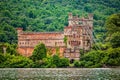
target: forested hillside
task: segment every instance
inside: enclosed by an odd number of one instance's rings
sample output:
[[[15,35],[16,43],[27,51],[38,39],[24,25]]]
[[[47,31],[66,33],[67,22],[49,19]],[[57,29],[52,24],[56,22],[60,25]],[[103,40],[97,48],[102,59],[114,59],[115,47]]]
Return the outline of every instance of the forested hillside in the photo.
[[[87,67],[85,68],[92,67],[115,67],[120,66],[120,1],[118,0],[0,0],[0,68],[31,68],[29,67],[38,68],[43,68],[64,67]],[[17,50],[17,44],[16,46],[17,40],[17,38],[16,29],[14,28],[21,27],[26,31],[43,31],[41,32],[48,31],[62,31],[65,26],[67,26],[68,22],[67,23],[68,15],[69,11],[73,13],[73,15],[77,15],[77,13],[80,17],[85,16],[86,18],[88,13],[93,13],[94,15],[94,35],[95,33],[97,39],[103,41],[105,40],[107,42],[93,44],[91,49],[89,52],[85,52],[85,51],[81,49],[80,52],[80,60],[70,61],[66,58],[60,58],[57,52],[54,56],[48,55],[52,53],[46,48],[44,44],[38,44],[35,48],[33,53],[31,57],[26,57],[19,55],[18,51]],[[99,46],[99,49],[95,48]]]
[[[68,24],[67,22],[68,17],[68,13],[71,12],[75,15],[77,14],[80,16],[85,16],[89,13],[93,13],[94,15],[94,30],[96,34],[97,32],[97,37],[105,36],[103,35],[105,31],[104,24],[107,17],[112,14],[120,12],[120,1],[118,0],[0,0],[0,42],[10,42],[8,43],[16,42],[16,37],[15,28],[18,27],[23,27],[24,30],[29,31],[62,31],[64,27]]]

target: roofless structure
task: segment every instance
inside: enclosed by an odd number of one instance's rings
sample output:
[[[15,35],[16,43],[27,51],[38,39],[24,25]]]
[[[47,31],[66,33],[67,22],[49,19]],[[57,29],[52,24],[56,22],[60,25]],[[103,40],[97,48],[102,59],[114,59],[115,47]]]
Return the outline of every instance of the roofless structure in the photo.
[[[80,56],[80,49],[82,49],[86,51],[90,50],[91,46],[93,42],[92,36],[93,28],[93,16],[94,15],[90,14],[89,13],[87,18],[82,17],[82,18],[77,17],[79,16],[73,16],[72,13],[69,13],[68,22],[69,23],[68,26],[64,27],[64,31],[62,32],[24,32],[22,28],[17,28],[18,36],[18,50],[20,54],[29,57],[27,56],[31,56],[35,46],[39,43],[40,43],[40,42],[45,44],[47,48],[51,50],[53,54],[52,55],[56,54],[56,47],[60,48],[59,49],[60,55],[61,56],[71,59],[79,60]],[[64,39],[66,36],[66,42],[65,44]]]

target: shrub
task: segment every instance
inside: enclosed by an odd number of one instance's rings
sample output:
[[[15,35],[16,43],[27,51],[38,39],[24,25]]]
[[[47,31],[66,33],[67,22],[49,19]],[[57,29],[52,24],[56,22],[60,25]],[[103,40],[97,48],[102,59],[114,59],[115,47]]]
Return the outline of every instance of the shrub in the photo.
[[[32,67],[33,65],[33,61],[28,58],[21,56],[17,56],[6,54],[5,58],[6,56],[6,61],[0,65],[1,67],[14,68],[21,68]]]
[[[108,60],[107,61],[107,65],[114,66],[120,66],[120,47],[118,48],[111,48],[107,50]]]
[[[76,67],[80,67],[80,62],[78,61],[74,61],[74,66]]]
[[[47,56],[47,50],[44,44],[43,43],[39,43],[41,44],[38,44],[35,48],[31,57],[30,57],[33,61],[40,60],[41,60]]]

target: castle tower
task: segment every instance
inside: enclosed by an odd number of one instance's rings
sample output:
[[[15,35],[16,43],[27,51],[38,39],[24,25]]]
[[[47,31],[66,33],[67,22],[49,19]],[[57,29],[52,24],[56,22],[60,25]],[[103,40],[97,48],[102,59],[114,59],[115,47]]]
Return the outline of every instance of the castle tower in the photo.
[[[68,24],[69,22],[68,26],[72,26],[72,21],[73,17],[72,13],[69,13],[68,18]]]
[[[68,22],[69,24],[66,28],[65,26],[64,32],[64,36],[68,37],[67,38],[67,47],[64,54],[66,58],[67,57],[70,59],[74,59],[79,60],[80,55],[80,51],[78,50],[83,49],[85,51],[91,50],[90,49],[93,41],[92,40],[93,23],[93,16],[92,14],[88,14],[88,18],[83,17],[81,18],[77,17],[79,16],[73,16],[72,13],[70,13],[68,18]]]
[[[91,41],[90,39],[91,46],[93,43],[93,38],[92,40],[93,36],[93,32],[92,34],[93,30],[93,14],[88,14],[88,23],[87,21],[88,25],[90,34]]]
[[[20,35],[23,31],[23,28],[16,28],[18,36],[18,39]]]
[[[78,15],[74,16],[73,17],[72,13],[69,13],[68,17],[69,15],[68,20],[68,24],[69,22],[68,26],[70,26],[74,27],[78,26],[79,22],[79,20]]]

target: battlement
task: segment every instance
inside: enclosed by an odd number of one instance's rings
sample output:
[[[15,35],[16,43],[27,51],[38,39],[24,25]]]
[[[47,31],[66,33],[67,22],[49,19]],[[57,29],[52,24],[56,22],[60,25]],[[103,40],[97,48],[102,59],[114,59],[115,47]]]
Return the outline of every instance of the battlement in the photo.
[[[71,27],[75,26],[73,27],[78,26],[83,26],[87,24],[91,26],[92,28],[93,24],[92,26],[93,22],[93,14],[88,14],[88,17],[86,19],[85,17],[79,18],[78,15],[74,16],[73,17],[72,13],[69,13],[68,21],[69,25],[67,26],[73,26]]]

